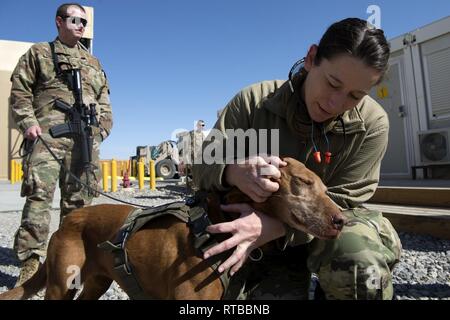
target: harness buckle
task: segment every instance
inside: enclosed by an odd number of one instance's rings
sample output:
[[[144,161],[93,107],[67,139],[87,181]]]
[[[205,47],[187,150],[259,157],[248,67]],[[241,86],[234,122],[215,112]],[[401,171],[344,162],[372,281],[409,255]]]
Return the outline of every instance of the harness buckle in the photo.
[[[194,247],[198,250],[203,251],[207,242],[211,240],[211,234],[206,231],[207,227],[212,224],[205,209],[199,206],[190,208],[189,213],[189,218],[187,224],[193,234],[195,239],[194,242]]]
[[[196,237],[197,237],[206,232],[206,228],[210,225],[212,224],[205,209],[201,207],[194,207],[189,210],[189,216],[188,225]]]

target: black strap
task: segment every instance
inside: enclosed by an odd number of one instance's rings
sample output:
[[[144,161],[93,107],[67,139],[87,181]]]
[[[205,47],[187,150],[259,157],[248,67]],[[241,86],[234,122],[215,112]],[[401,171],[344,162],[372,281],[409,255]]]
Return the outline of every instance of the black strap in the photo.
[[[204,253],[208,248],[217,243],[214,239],[209,232],[205,231],[207,227],[212,224],[208,217],[206,210],[202,206],[192,207],[189,211],[189,218],[188,225],[194,237],[194,247],[202,253]],[[208,243],[211,239],[213,243]]]
[[[58,56],[55,51],[55,47],[54,42],[49,42],[50,47],[51,51],[54,68],[56,75],[57,78],[61,78],[61,80],[65,83],[66,83],[70,90],[72,90],[73,86],[71,78],[68,73],[64,73],[60,66],[60,60],[59,62]],[[66,71],[70,69],[74,69],[70,63],[62,62],[61,64],[64,64],[69,66],[67,70],[64,71]]]
[[[206,231],[206,227],[211,224],[206,211],[206,203],[191,202],[192,207],[190,208],[182,202],[176,202],[149,209],[136,209],[131,211],[113,241],[106,241],[98,245],[98,248],[109,251],[113,254],[114,264],[114,269],[121,280],[124,289],[132,300],[144,300],[149,298],[144,292],[140,285],[138,280],[135,275],[132,264],[129,262],[127,253],[125,248],[126,242],[130,235],[137,231],[144,225],[151,220],[160,216],[171,214],[188,224],[194,236],[194,246],[201,255],[208,249],[214,245],[218,244],[217,240]],[[230,250],[218,255],[208,258],[212,268],[217,272],[218,266],[231,254]],[[228,272],[220,273],[220,279],[224,288],[224,296],[227,291],[229,283],[229,276]]]
[[[59,61],[57,56],[55,50],[54,42],[49,42],[50,48],[51,50],[52,58],[54,66],[55,72],[57,76],[57,77],[61,76],[62,72],[60,67],[59,66]]]
[[[123,288],[132,300],[145,300],[150,299],[141,287],[133,271],[133,266],[128,259],[128,255],[125,247],[127,239],[149,221],[163,215],[172,214],[186,223],[187,222],[187,206],[182,202],[177,202],[146,209],[136,209],[131,211],[113,241],[106,241],[98,245],[98,248],[111,252],[114,260],[114,270],[121,280]]]
[[[33,152],[34,147],[38,141],[38,139],[32,140],[25,138],[24,138],[19,148],[19,155],[22,159],[23,158],[27,156]]]
[[[121,280],[121,284],[131,299],[138,300],[148,299],[140,286],[138,281],[134,275],[132,266],[129,262],[127,253],[125,247],[126,241],[130,233],[133,224],[129,222],[131,216],[140,209],[131,211],[126,220],[124,226],[121,228],[113,241],[106,241],[98,245],[98,248],[111,252],[113,256],[114,270]]]
[[[188,201],[187,202],[191,208],[189,210],[189,218],[188,225],[194,237],[194,246],[200,256],[210,248],[218,244],[217,238],[213,235],[206,231],[207,227],[212,224],[208,216],[207,207],[207,193],[197,191],[193,198]],[[221,263],[227,259],[231,254],[233,250],[231,249],[211,257],[207,259],[214,271],[218,273],[218,269]],[[229,271],[220,274],[220,278],[224,291],[222,297],[226,297],[227,292],[229,287],[230,279]]]

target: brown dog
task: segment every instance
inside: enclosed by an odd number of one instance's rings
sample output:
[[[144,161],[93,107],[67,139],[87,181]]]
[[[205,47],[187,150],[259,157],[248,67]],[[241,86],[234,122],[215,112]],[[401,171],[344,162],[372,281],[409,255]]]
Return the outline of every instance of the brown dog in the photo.
[[[105,204],[87,207],[76,210],[65,218],[60,228],[52,236],[49,243],[46,260],[35,275],[21,286],[0,295],[0,299],[26,299],[42,288],[46,287],[45,299],[74,299],[77,289],[69,289],[71,265],[81,269],[81,282],[84,286],[78,299],[97,299],[107,291],[113,280],[121,286],[121,280],[113,269],[113,258],[111,253],[99,249],[97,245],[107,240],[113,239],[129,214],[134,208],[130,206]],[[140,285],[148,296],[157,299],[218,299],[222,298],[223,288],[218,273],[212,269],[208,261],[199,257],[193,246],[192,236],[186,224],[172,216],[164,216],[151,221],[131,236],[126,245],[128,256]],[[344,219],[339,209],[325,193],[326,189],[319,177],[306,168],[302,163],[290,158],[284,158],[288,165],[281,169],[280,188],[265,203],[251,203],[255,209],[273,216],[294,228],[307,232],[319,238],[332,239],[337,237],[344,224]],[[213,224],[221,222],[225,219],[216,203],[210,200],[208,210],[209,217]],[[245,200],[242,194],[234,193],[228,197],[229,201],[238,202]]]

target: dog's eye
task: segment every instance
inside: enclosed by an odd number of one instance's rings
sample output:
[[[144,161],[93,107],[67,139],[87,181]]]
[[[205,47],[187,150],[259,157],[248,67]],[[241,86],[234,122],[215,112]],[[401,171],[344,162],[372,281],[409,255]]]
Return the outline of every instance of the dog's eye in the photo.
[[[290,192],[294,195],[300,195],[305,187],[306,187],[304,182],[298,178],[297,177],[293,177],[290,181]]]
[[[310,177],[299,177],[299,181],[300,179],[304,184],[308,185],[312,185],[314,184],[314,180],[309,178]]]

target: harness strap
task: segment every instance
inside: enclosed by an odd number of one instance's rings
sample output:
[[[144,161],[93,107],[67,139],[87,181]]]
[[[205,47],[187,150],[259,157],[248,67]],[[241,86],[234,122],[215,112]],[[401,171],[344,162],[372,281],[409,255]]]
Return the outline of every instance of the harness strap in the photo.
[[[151,220],[164,215],[171,214],[188,224],[194,237],[194,245],[201,257],[206,250],[219,243],[211,234],[206,231],[207,226],[211,225],[206,209],[206,203],[189,203],[192,207],[187,206],[184,202],[177,202],[147,209],[135,209],[130,212],[123,225],[112,241],[106,241],[98,245],[98,248],[109,251],[113,254],[114,264],[114,269],[121,280],[121,284],[132,300],[144,300],[149,298],[144,292],[137,279],[132,265],[129,261],[125,245],[129,236],[138,230]],[[212,268],[216,273],[220,264],[230,255],[229,251],[209,258]],[[223,298],[228,290],[230,277],[228,271],[219,275],[224,289]]]
[[[191,207],[189,210],[189,218],[188,225],[194,237],[194,246],[200,256],[210,248],[218,244],[217,239],[208,232],[206,230],[207,227],[212,224],[208,216],[206,205],[206,202],[198,198],[193,200],[189,203]],[[217,272],[220,265],[231,253],[227,251],[218,255],[208,258],[214,271]],[[223,297],[225,296],[229,286],[230,277],[229,272],[220,273],[220,279],[224,289]]]
[[[114,269],[121,280],[124,289],[132,300],[147,300],[149,298],[140,285],[138,280],[135,275],[132,264],[128,261],[128,255],[125,246],[127,240],[130,235],[138,230],[149,221],[160,216],[167,214],[173,214],[185,222],[188,220],[187,215],[188,207],[182,202],[178,202],[147,209],[135,209],[130,212],[122,227],[117,234],[113,241],[106,241],[98,245],[98,248],[112,252],[114,264]],[[181,213],[186,211],[186,216]]]
[[[58,78],[62,73],[61,69],[59,66],[59,61],[57,56],[55,50],[54,42],[49,42],[49,45],[51,50],[52,58],[54,66],[55,72]]]
[[[200,251],[199,253],[203,254],[206,251],[211,247],[217,243],[210,233],[206,231],[207,227],[212,224],[208,217],[206,210],[201,206],[196,206],[189,209],[189,216],[188,225],[194,237],[194,246],[196,250]]]
[[[61,79],[69,88],[71,91],[74,86],[72,79],[67,72],[69,70],[74,68],[71,63],[64,62],[63,60],[61,63],[55,50],[55,46],[54,42],[48,42],[50,47],[54,68],[56,75],[56,77]],[[62,70],[60,65],[64,65],[67,66],[67,69]]]

